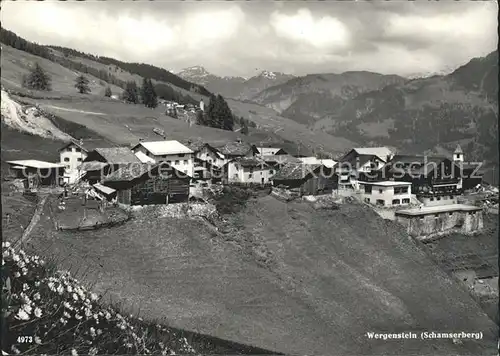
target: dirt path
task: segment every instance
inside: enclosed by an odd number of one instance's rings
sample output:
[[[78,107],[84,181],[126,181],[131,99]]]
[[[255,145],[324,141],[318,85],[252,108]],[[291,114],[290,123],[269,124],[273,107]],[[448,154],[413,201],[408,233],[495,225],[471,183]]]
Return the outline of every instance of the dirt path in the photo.
[[[29,236],[31,232],[38,222],[39,222],[42,211],[43,212],[46,201],[48,197],[48,195],[46,195],[42,197],[38,203],[32,218],[28,226],[25,230],[21,238],[15,243],[14,248],[18,248],[29,239]]]
[[[72,112],[77,112],[86,114],[99,115],[106,115],[105,113],[95,112],[86,111],[74,109],[65,108],[52,105],[44,105],[48,108]]]

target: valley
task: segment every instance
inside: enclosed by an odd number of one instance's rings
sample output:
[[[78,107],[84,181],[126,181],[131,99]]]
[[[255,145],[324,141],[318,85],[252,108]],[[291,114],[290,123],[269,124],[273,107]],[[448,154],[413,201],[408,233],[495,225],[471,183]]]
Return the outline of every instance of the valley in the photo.
[[[477,259],[484,259],[489,267],[497,255],[498,224],[491,212],[498,203],[498,163],[497,52],[468,62],[450,74],[414,79],[365,71],[293,75],[263,70],[251,78],[216,76],[198,64],[175,74],[159,67],[83,53],[67,47],[48,46],[16,41],[17,49],[2,42],[1,61],[2,109],[1,157],[3,234],[13,244],[30,226],[29,239],[22,247],[27,252],[51,262],[50,267],[70,272],[101,297],[99,304],[116,307],[157,342],[142,321],[167,327],[173,350],[186,334],[183,345],[195,345],[196,350],[175,348],[193,354],[409,355],[413,351],[423,355],[489,355],[497,351],[498,312],[492,297],[498,290],[477,287],[473,292],[462,284],[461,263],[471,272]],[[454,166],[456,151],[468,160],[484,161],[484,181],[468,190],[487,189],[488,205],[481,201],[471,208],[475,213],[485,206],[485,228],[469,234],[449,230],[445,238],[420,243],[402,224],[379,216],[365,195],[372,194],[372,186],[349,173],[347,179],[365,187],[339,189],[339,164],[352,153],[363,159],[361,172],[388,167],[395,154],[434,154]],[[392,216],[408,200],[408,209],[423,209],[412,189],[413,181],[403,183],[390,179],[373,191]],[[68,174],[70,158],[59,153],[63,146],[78,164],[76,181],[55,180],[46,188],[16,174],[27,171],[31,164],[52,164]],[[398,333],[427,331],[450,332],[483,332],[481,340],[433,339],[371,340],[369,332]],[[51,79],[51,90],[33,90],[22,84],[37,62]],[[150,78],[158,103],[146,107],[146,85],[137,90],[141,99],[134,104],[126,100],[127,83],[145,84]],[[119,224],[103,228],[90,218],[107,216],[107,212],[120,212],[124,217]],[[184,178],[156,176],[159,161],[175,172],[186,167]],[[88,93],[79,93],[74,80],[82,76],[88,79]],[[95,163],[120,172],[97,171],[98,179],[87,174]],[[330,177],[318,177],[308,169],[325,168],[328,160]],[[231,127],[214,126],[225,114],[233,121]],[[227,175],[218,180],[212,175],[213,166]],[[439,195],[464,194],[456,181],[453,192]],[[62,222],[74,230],[60,230],[58,215]],[[474,274],[473,283],[482,284],[484,280]],[[286,191],[292,198],[277,195],[276,191]],[[498,278],[497,269],[484,278]],[[24,285],[16,280],[14,287],[24,291]],[[2,31],[3,42],[13,34]],[[134,176],[135,163],[143,176]],[[126,350],[149,350],[134,345]],[[383,196],[393,186],[390,191],[397,199]],[[39,214],[30,225],[38,203]],[[435,223],[438,213],[428,217]]]

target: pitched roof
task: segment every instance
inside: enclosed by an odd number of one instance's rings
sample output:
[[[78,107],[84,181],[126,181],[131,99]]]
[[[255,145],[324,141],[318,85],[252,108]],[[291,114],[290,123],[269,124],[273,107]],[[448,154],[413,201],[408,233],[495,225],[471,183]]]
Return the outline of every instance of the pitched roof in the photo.
[[[282,164],[291,163],[301,163],[301,161],[297,158],[287,154],[283,155],[269,155],[259,156],[259,158],[268,163],[278,163]]]
[[[37,160],[30,159],[28,160],[21,160],[7,161],[8,164],[32,168],[43,169],[64,168],[64,165],[55,163]]]
[[[360,155],[374,155],[378,157],[384,161],[384,162],[387,161],[387,157],[391,155],[393,152],[387,147],[366,147],[362,148],[354,148],[353,150],[359,154]]]
[[[393,167],[399,171],[402,171],[413,174],[426,174],[431,172],[433,169],[429,170],[429,164],[432,167],[436,166],[442,162],[449,159],[443,156],[428,156],[406,155],[395,155],[387,165],[390,171],[394,171]]]
[[[83,162],[80,166],[79,168],[84,171],[94,171],[99,170],[107,166],[108,166],[108,164],[103,162],[95,161],[91,161],[87,162]]]
[[[360,167],[364,165],[369,161],[375,158],[379,158],[380,159],[378,155],[369,154],[363,154],[356,156],[351,156],[348,160],[347,156],[343,157],[340,161],[340,165],[342,165],[342,163],[348,163],[350,166],[355,167]]]
[[[104,182],[132,181],[133,180],[140,177],[151,170],[158,165],[155,164],[141,163],[130,163],[123,166],[117,170],[113,172],[104,178]]]
[[[193,153],[193,150],[176,140],[170,140],[168,141],[157,141],[141,142],[137,144],[134,148],[141,146],[145,148],[154,155],[182,154],[189,153]]]
[[[107,162],[112,163],[126,163],[141,162],[137,157],[129,148],[125,147],[114,147],[112,148],[96,148],[95,151],[104,158]]]
[[[260,167],[267,168],[268,166],[264,161],[256,157],[254,158],[244,158],[238,159],[232,162],[236,162],[240,164],[241,166],[246,167]]]
[[[461,147],[458,143],[454,152],[455,153],[463,153],[463,152]]]
[[[240,155],[242,156],[247,154],[252,148],[253,147],[249,144],[244,142],[215,142],[209,144],[213,147],[214,147],[222,153],[222,154],[227,155]]]
[[[275,154],[281,150],[285,152],[286,151],[279,147],[256,147],[260,155],[273,155]]]
[[[96,148],[102,148],[117,147],[117,145],[108,141],[104,139],[86,139],[82,140],[72,140],[59,149],[59,151],[60,151],[66,148],[71,145],[74,145],[78,147],[84,151],[87,152],[94,150]]]
[[[275,180],[298,180],[306,178],[308,174],[322,166],[320,165],[306,165],[302,163],[290,163],[283,166],[272,179]]]

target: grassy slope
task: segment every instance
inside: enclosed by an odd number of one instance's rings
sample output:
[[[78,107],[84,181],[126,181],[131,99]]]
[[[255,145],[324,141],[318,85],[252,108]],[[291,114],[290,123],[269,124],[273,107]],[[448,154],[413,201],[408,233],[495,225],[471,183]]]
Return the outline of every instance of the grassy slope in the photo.
[[[63,67],[47,59],[32,55],[26,52],[20,51],[9,46],[3,44],[1,56],[1,67],[2,71],[1,78],[2,85],[15,89],[21,89],[21,84],[22,76],[29,73],[31,67],[36,61],[40,64],[52,78],[52,86],[53,94],[63,94],[67,95],[80,96],[74,86],[75,80],[80,73]],[[104,95],[105,86],[100,85],[100,80],[88,74],[85,74],[90,81],[89,86],[93,94],[99,97]],[[122,89],[110,84],[113,93],[121,93]]]
[[[412,354],[414,349],[425,355],[464,354],[489,354],[495,345],[494,326],[473,300],[408,239],[400,227],[377,217],[373,211],[361,206],[344,206],[338,211],[315,211],[304,203],[285,204],[269,196],[251,202],[243,211],[229,219],[244,229],[226,239],[211,231],[203,222],[147,217],[132,221],[120,227],[88,233],[65,234],[51,230],[51,222],[46,220],[34,231],[33,248],[43,248],[66,258],[65,266],[75,269],[89,269],[86,278],[98,281],[96,286],[114,300],[123,300],[127,307],[139,309],[145,317],[163,317],[168,324],[268,349],[290,353],[313,354],[401,355]],[[416,332],[426,330],[450,331],[465,330],[483,331],[484,341],[466,341],[461,345],[454,345],[451,340],[439,341],[410,340],[393,342],[367,341],[366,331],[397,332],[412,330]],[[271,257],[266,267],[257,261],[264,253]]]
[[[139,138],[150,139],[162,139],[153,132],[153,128],[163,129],[169,139],[183,139],[188,138],[203,139],[208,141],[219,140],[233,140],[241,136],[240,134],[196,125],[189,127],[187,123],[164,115],[164,110],[160,106],[154,110],[148,109],[140,105],[128,105],[102,96],[101,92],[104,88],[99,87],[99,80],[91,95],[81,95],[75,92],[73,85],[74,72],[52,62],[9,47],[5,45],[2,54],[2,85],[9,89],[23,93],[33,98],[13,96],[13,99],[32,104],[40,104],[42,108],[70,122],[86,126],[89,130],[120,144],[125,144],[137,142]],[[26,91],[19,86],[21,75],[27,72],[28,64],[38,61],[52,75],[53,90],[49,92]],[[270,141],[282,141],[283,137],[262,130],[250,129],[250,136],[242,138],[251,142]],[[128,72],[118,72],[125,81],[132,78]],[[89,65],[94,63],[97,68],[106,67],[98,63],[85,59],[85,64]],[[112,87],[113,91],[118,92],[116,87]],[[5,139],[10,143],[8,135]],[[91,112],[86,113],[77,111]]]
[[[346,148],[354,146],[351,142],[347,140],[322,133],[314,133],[308,130],[305,125],[302,125],[278,115],[275,111],[256,104],[245,103],[234,100],[227,100],[234,114],[238,116],[242,116],[255,122],[260,126],[261,130],[250,130],[258,133],[259,138],[272,139],[276,141],[274,132],[278,130],[277,135],[284,139],[295,142],[299,142],[310,147],[323,147],[332,153],[343,152]],[[122,70],[115,72],[112,69],[111,73],[118,78],[125,81],[134,80],[140,83],[142,78]],[[102,64],[85,58],[77,57],[71,57],[71,60],[80,62],[86,65],[99,69],[108,69],[108,66]],[[189,95],[198,100],[203,99],[206,103],[210,102],[208,98],[198,94],[174,87],[176,90],[185,95]],[[192,135],[187,133],[188,130],[184,124],[179,130],[184,137]],[[115,112],[119,113],[121,109],[117,108]],[[191,131],[196,130],[193,125]],[[95,111],[88,108],[87,111]],[[252,111],[258,113],[253,115]],[[207,133],[207,137],[212,135]],[[174,125],[172,122],[168,125]],[[207,128],[201,128],[202,131]],[[52,51],[57,54],[57,51]]]
[[[351,147],[355,147],[356,144],[344,138],[330,135],[319,131],[313,132],[304,125],[281,116],[274,110],[263,106],[246,102],[237,101],[232,99],[227,99],[228,104],[236,115],[242,116],[255,122],[262,130],[274,132],[284,138],[293,142],[312,148],[316,148],[333,153],[341,153]]]

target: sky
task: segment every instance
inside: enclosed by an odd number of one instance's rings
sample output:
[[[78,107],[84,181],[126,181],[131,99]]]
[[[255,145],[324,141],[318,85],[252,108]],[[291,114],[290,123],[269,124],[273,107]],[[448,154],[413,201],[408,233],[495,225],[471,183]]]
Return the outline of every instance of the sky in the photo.
[[[37,2],[29,1],[3,2],[0,14],[2,26],[24,38],[38,43],[70,47],[88,53],[116,58],[123,61],[148,63],[175,72],[187,67],[199,65],[216,75],[250,77],[266,70],[298,75],[317,73],[338,73],[354,70],[362,70],[406,76],[426,75],[447,73],[475,57],[486,55],[497,48],[497,21],[498,5],[496,1],[376,1],[241,1],[180,1],[99,1],[69,2],[49,1]]]

